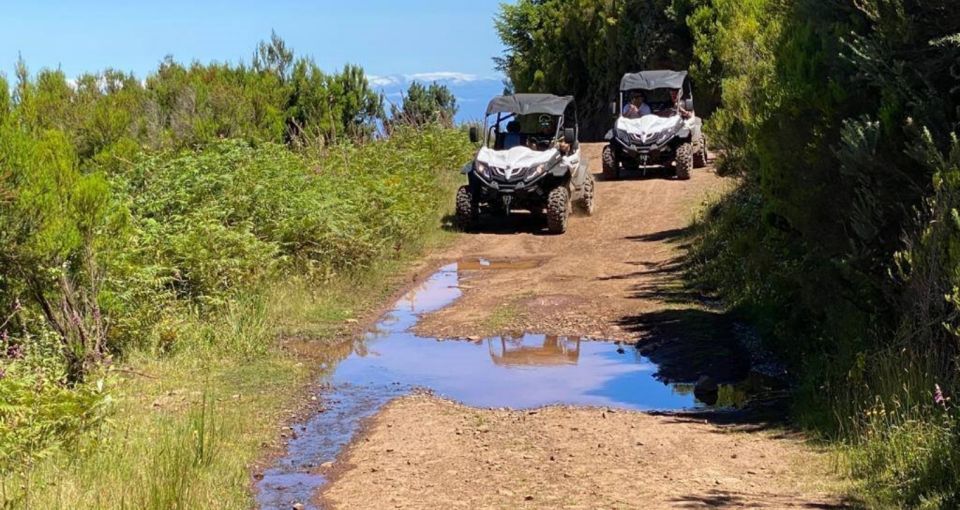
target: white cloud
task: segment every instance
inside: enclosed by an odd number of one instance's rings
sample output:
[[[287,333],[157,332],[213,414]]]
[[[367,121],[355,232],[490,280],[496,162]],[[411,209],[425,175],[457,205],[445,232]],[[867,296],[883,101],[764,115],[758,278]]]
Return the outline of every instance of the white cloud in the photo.
[[[404,75],[407,81],[438,82],[450,82],[458,84],[476,81],[484,79],[476,75],[465,73],[446,71],[431,72],[417,73]]]
[[[367,78],[371,86],[380,87],[384,87],[393,85],[397,84],[402,80],[396,76],[387,76],[369,75]]]
[[[407,74],[383,75],[368,75],[367,79],[371,86],[378,88],[387,88],[404,87],[413,82],[429,83],[434,82],[444,83],[452,85],[463,85],[476,82],[493,81],[501,81],[497,78],[477,75],[473,74],[450,71],[435,71],[433,72],[424,72]]]

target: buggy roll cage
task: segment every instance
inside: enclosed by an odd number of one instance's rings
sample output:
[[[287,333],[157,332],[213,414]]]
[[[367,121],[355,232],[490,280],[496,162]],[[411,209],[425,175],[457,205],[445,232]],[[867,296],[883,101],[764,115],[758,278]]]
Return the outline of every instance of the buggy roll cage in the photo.
[[[573,130],[572,137],[575,145],[579,137],[578,113],[575,102],[571,96],[557,96],[549,94],[516,94],[505,96],[498,96],[492,99],[487,108],[483,126],[484,134],[482,142],[487,147],[495,146],[500,134],[499,126],[504,122],[522,115],[539,114],[557,117],[556,125],[553,135],[553,140],[566,138],[567,130]],[[497,119],[490,123],[494,113]]]
[[[646,91],[653,91],[661,89],[680,89],[682,100],[688,102],[687,110],[692,110],[693,92],[691,81],[686,71],[656,70],[652,71],[643,71],[636,73],[626,73],[621,80],[617,101],[611,104],[614,115],[621,116],[624,106],[629,99],[627,95],[639,90]]]

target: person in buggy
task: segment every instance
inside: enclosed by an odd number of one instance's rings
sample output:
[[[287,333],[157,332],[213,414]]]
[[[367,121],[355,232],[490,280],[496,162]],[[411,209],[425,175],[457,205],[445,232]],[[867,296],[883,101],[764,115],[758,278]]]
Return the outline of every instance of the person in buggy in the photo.
[[[622,112],[622,116],[628,118],[638,118],[653,113],[651,107],[646,102],[646,95],[643,91],[639,90],[632,93],[630,102],[624,105]]]
[[[684,119],[690,119],[694,112],[687,111],[683,106],[681,89],[670,89],[670,105],[656,113],[662,117],[669,117],[677,115]]]

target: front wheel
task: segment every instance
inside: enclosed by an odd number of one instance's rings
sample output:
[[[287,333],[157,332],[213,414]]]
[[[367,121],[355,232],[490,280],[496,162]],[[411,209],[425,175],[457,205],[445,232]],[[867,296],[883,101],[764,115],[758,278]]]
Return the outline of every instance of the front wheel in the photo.
[[[619,165],[615,157],[613,149],[611,145],[608,145],[604,147],[602,154],[602,173],[604,180],[615,180],[619,178]]]
[[[590,216],[594,213],[595,207],[595,180],[592,174],[588,174],[584,183],[583,188],[582,195],[577,203],[578,209],[586,215]]]
[[[568,215],[570,207],[570,197],[569,190],[564,186],[560,186],[551,190],[548,195],[547,206],[547,219],[548,231],[553,234],[563,234],[566,230]]]
[[[456,198],[456,217],[458,225],[461,229],[466,230],[474,228],[478,222],[479,212],[479,205],[475,199],[469,185],[459,187]]]
[[[676,177],[681,180],[689,180],[693,167],[693,145],[688,142],[680,145],[676,150],[675,165],[676,163]]]

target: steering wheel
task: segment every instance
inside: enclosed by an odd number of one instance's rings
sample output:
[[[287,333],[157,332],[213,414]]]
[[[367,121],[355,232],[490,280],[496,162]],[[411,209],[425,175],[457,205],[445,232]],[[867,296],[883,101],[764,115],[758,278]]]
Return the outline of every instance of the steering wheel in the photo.
[[[535,134],[532,134],[528,136],[536,145],[539,150],[545,150],[549,149],[554,140],[554,134],[546,134],[539,133]],[[545,114],[541,114],[538,118],[538,125],[542,130],[551,128],[554,120],[551,115]]]

